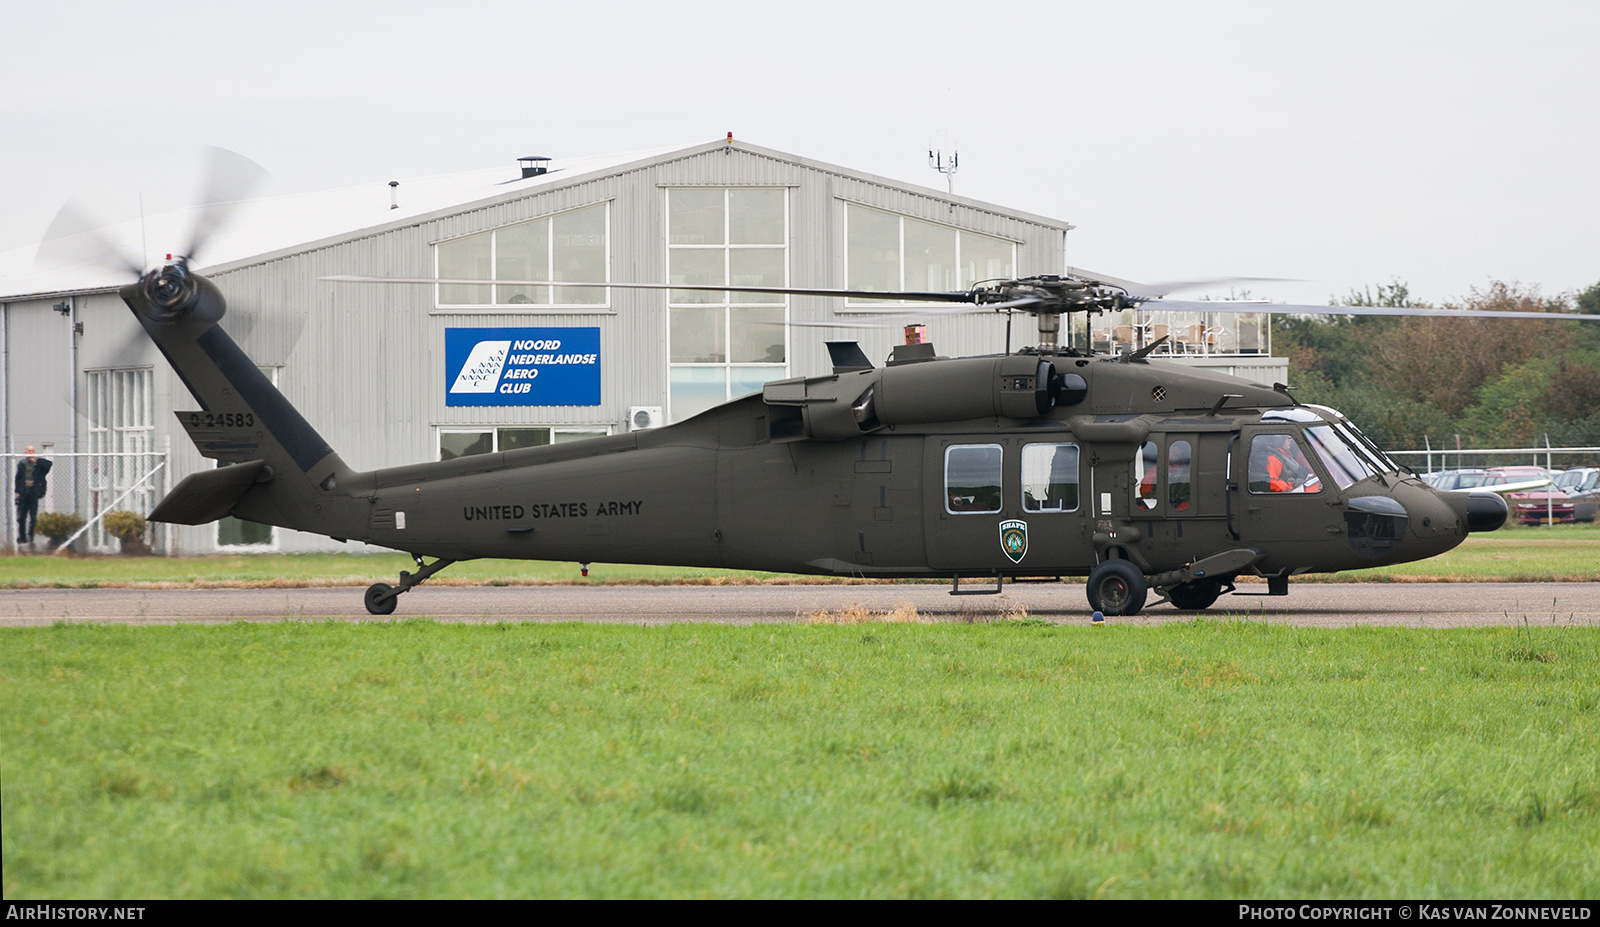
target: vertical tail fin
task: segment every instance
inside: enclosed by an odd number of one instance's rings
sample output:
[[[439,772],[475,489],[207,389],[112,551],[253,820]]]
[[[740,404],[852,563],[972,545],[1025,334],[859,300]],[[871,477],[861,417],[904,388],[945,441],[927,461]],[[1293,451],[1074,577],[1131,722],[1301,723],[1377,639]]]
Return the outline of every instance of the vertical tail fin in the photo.
[[[219,325],[226,306],[216,286],[177,263],[154,271],[119,293],[200,405],[200,411],[175,413],[203,457],[246,466],[230,474],[197,473],[181,482],[151,514],[157,520],[196,524],[230,514],[254,521],[337,536],[348,536],[350,526],[343,523],[356,513],[348,495],[335,491],[340,478],[351,473],[336,453]]]

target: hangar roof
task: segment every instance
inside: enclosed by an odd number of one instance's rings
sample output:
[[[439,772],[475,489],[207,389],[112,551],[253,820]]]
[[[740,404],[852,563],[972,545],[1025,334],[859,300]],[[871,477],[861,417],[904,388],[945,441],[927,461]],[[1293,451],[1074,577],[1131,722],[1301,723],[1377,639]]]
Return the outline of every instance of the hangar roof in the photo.
[[[522,179],[513,166],[401,180],[394,192],[399,208],[391,208],[391,189],[387,180],[326,191],[245,200],[210,238],[195,263],[198,270],[213,272],[274,254],[362,234],[372,234],[489,201],[511,198],[540,188],[562,186],[581,178],[614,173],[728,144],[723,140],[684,148],[662,148],[588,157],[553,159],[548,173]],[[51,298],[68,294],[114,290],[130,282],[128,271],[91,233],[83,233],[0,253],[0,300]],[[189,207],[108,226],[97,233],[131,259],[141,254],[141,242],[149,243],[140,263],[153,268],[166,254],[186,246],[200,208]],[[741,141],[735,146],[830,172],[866,178],[903,189],[920,190],[946,199],[949,194],[753,146]],[[1005,213],[1068,230],[1069,224],[1008,209]],[[991,205],[954,197],[959,201],[992,211],[1003,211]]]
[[[610,172],[633,163],[651,160],[674,149],[657,149],[554,161],[549,173],[521,179],[514,165],[401,180],[393,192],[399,208],[391,208],[391,189],[386,181],[316,192],[246,200],[208,241],[196,269],[214,268],[289,248],[415,221],[421,217],[473,203],[569,182],[574,176]],[[91,234],[81,234],[0,254],[0,300],[112,289],[131,283],[126,267],[107,255]],[[153,267],[169,252],[185,247],[195,225],[197,206],[145,217],[143,233],[138,219],[101,229],[102,236],[132,258],[140,253],[140,240],[150,243],[142,264]]]

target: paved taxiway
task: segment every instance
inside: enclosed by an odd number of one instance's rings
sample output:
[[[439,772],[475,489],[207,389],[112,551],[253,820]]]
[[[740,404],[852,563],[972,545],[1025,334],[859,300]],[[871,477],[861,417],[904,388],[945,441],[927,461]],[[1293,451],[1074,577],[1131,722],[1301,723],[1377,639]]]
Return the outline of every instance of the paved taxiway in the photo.
[[[393,619],[425,617],[449,621],[586,621],[649,624],[696,621],[743,623],[805,620],[807,613],[836,612],[855,606],[886,612],[910,604],[922,617],[956,621],[1022,614],[1062,622],[1087,622],[1090,616],[1079,585],[1009,584],[1001,595],[955,597],[944,584],[889,585],[421,587],[402,597]],[[1594,626],[1600,623],[1600,583],[1518,584],[1371,584],[1293,584],[1287,597],[1225,596],[1203,614],[1212,618],[1237,617],[1327,627],[1370,625],[1445,627],[1556,623]],[[0,626],[38,626],[60,621],[127,624],[299,620],[378,620],[364,612],[361,587],[168,590],[114,589],[0,591]],[[1192,616],[1158,604],[1133,619],[1111,618],[1112,623],[1148,625]]]

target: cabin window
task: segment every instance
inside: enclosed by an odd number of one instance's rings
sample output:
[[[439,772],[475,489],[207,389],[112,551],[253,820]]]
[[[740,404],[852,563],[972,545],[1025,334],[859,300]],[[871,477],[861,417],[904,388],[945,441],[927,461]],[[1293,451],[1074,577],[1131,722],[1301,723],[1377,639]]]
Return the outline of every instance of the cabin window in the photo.
[[[1079,448],[1072,444],[1028,444],[1022,450],[1022,468],[1023,510],[1029,512],[1070,512],[1077,511],[1079,495]]]
[[[1175,512],[1183,512],[1190,509],[1192,501],[1191,479],[1192,453],[1190,441],[1178,440],[1171,443],[1168,449],[1167,480],[1167,493],[1169,506]]]
[[[493,281],[532,280],[602,282],[609,281],[608,204],[603,203],[440,243],[436,247],[436,276],[441,279],[483,279],[485,284],[439,284],[437,298],[440,307],[477,306],[540,307],[605,305],[608,289],[597,287],[530,286],[522,284],[497,284]]]
[[[946,511],[951,514],[988,514],[1000,512],[1002,505],[1002,473],[1003,451],[1000,445],[957,445],[946,449],[945,469]]]
[[[1014,276],[1015,243],[999,238],[853,204],[846,208],[846,278],[850,289],[931,291],[942,292],[965,290],[976,282],[989,279],[1008,279]],[[848,305],[902,305],[898,302],[851,297]]]
[[[1158,503],[1157,492],[1157,480],[1159,453],[1157,444],[1146,441],[1134,462],[1134,473],[1137,490],[1137,502],[1139,507],[1149,511],[1155,509]]]
[[[1292,435],[1287,433],[1258,434],[1252,438],[1248,466],[1248,486],[1251,493],[1262,494],[1285,493],[1315,493],[1321,491],[1320,479]]]
[[[760,390],[764,383],[787,376],[787,296],[775,293],[673,289],[669,291],[669,401],[672,420],[682,420],[732,398]],[[786,287],[787,283],[787,190],[782,188],[668,188],[667,195],[668,282],[687,285]]]

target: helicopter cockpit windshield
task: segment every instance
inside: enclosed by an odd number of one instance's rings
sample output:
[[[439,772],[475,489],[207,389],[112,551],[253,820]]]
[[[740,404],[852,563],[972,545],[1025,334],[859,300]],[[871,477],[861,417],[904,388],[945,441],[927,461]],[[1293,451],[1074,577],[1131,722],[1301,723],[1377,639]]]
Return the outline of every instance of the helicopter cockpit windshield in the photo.
[[[1314,450],[1338,487],[1342,490],[1376,473],[1368,460],[1338,434],[1333,426],[1324,423],[1307,427],[1305,433]]]
[[[1357,450],[1375,466],[1379,472],[1398,473],[1402,470],[1401,466],[1394,462],[1351,421],[1341,413],[1329,407],[1317,405],[1309,405],[1305,407],[1320,412],[1329,420],[1351,446]]]

